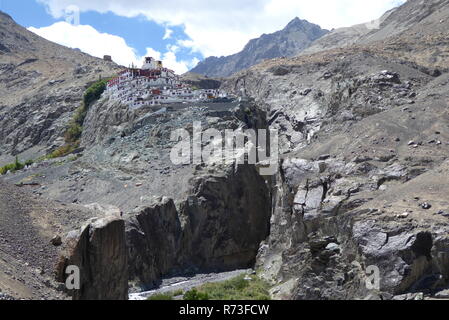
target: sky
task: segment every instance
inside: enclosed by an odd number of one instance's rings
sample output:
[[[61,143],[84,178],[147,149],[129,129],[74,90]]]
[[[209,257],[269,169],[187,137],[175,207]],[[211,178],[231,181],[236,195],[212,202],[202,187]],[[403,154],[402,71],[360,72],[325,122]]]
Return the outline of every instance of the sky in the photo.
[[[228,55],[240,52],[248,41],[265,33],[270,33],[280,30],[296,17],[315,23],[326,29],[338,28],[371,21],[378,18],[386,11],[402,4],[406,0],[374,0],[370,1],[352,0],[165,0],[0,0],[0,10],[10,14],[17,22],[31,31],[51,41],[73,48],[77,48],[93,56],[102,57],[110,54],[115,62],[127,66],[133,63],[140,66],[144,56],[150,56],[163,61],[165,66],[174,70],[179,74],[185,73],[206,57]]]

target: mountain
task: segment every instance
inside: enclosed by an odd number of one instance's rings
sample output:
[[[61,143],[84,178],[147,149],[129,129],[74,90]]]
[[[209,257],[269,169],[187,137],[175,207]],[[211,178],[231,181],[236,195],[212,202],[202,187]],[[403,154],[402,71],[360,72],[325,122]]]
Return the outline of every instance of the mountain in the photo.
[[[448,176],[449,160],[449,0],[409,0],[402,6],[384,15],[378,28],[370,29],[362,25],[334,31],[320,39],[305,52],[298,57],[272,59],[240,72],[223,82],[222,89],[235,93],[244,92],[267,110],[269,127],[278,130],[282,157],[279,166],[279,173],[272,183],[274,191],[270,235],[261,246],[256,265],[262,277],[276,286],[272,290],[276,299],[315,300],[365,299],[370,300],[402,300],[447,299],[449,284],[448,236],[449,228]]]
[[[411,39],[416,40],[416,44],[420,43],[419,39],[423,37],[434,36],[445,32],[445,28],[447,24],[447,16],[449,12],[448,0],[437,0],[417,2],[409,0],[400,7],[390,10],[377,20],[345,28],[340,28],[332,31],[323,37],[314,42],[310,47],[304,50],[301,54],[311,54],[330,49],[347,47],[356,44],[365,45],[370,43],[390,39],[399,34],[403,40],[406,36]]]
[[[245,96],[228,103],[190,104],[132,109],[104,95],[91,104],[82,125],[81,147],[76,153],[54,159],[37,160],[32,166],[0,176],[0,299],[67,298],[66,292],[76,299],[127,299],[128,293],[156,289],[163,293],[216,280],[223,279],[223,272],[252,268],[256,273],[250,277],[267,281],[272,299],[313,300],[402,300],[447,299],[449,295],[449,111],[449,0],[412,0],[384,15],[377,29],[360,26],[331,32],[326,41],[319,39],[314,53],[264,60],[221,81],[221,90]],[[0,61],[8,66],[0,70],[3,104],[0,114],[0,136],[3,155],[11,158],[46,149],[57,140],[84,91],[86,82],[112,71],[116,66],[45,41],[13,23],[9,17],[2,16]],[[181,144],[172,133],[181,133],[188,142],[195,141],[195,121],[200,123],[204,132],[201,144],[204,158],[220,144],[215,131],[273,129],[278,133],[279,159],[241,166],[230,160],[187,164],[171,161]],[[65,272],[68,264],[82,268],[81,290],[73,292],[64,289]],[[192,73],[183,79],[197,86],[215,87],[219,82]],[[73,69],[78,63],[89,71],[74,77]],[[272,176],[260,176],[270,163],[276,169]],[[256,145],[261,150],[276,152],[276,145]],[[243,291],[254,298],[250,286]],[[212,132],[213,140],[203,139]]]
[[[16,24],[9,16],[2,14],[0,18],[0,39],[2,51],[0,55],[0,169],[8,163],[33,159],[34,163],[18,170],[10,169],[0,171],[0,299],[65,299],[68,292],[74,299],[127,299],[129,280],[134,290],[151,287],[175,272],[244,270],[253,264],[261,241],[268,236],[270,199],[265,181],[253,165],[205,167],[195,164],[178,164],[171,160],[171,151],[178,144],[170,137],[180,129],[191,130],[194,121],[199,121],[205,130],[218,124],[224,128],[258,129],[264,124],[265,114],[250,102],[238,102],[144,107],[133,109],[104,95],[90,105],[83,118],[80,145],[72,154],[60,153],[58,158],[44,156],[64,142],[63,136],[72,118],[77,114],[87,86],[100,77],[108,77],[117,72],[119,66],[45,40]],[[81,268],[81,290],[74,292],[65,291],[66,268],[69,264]],[[198,87],[215,88],[221,84],[209,78],[191,75],[184,80]]]
[[[42,155],[60,143],[73,112],[79,105],[87,85],[101,77],[107,77],[116,73],[118,66],[75,50],[55,44],[40,37],[15,23],[13,19],[7,14],[0,12],[0,94],[2,98],[0,102],[0,162],[4,162],[13,159],[12,156],[26,152],[25,157],[31,158]]]
[[[191,72],[209,76],[210,77],[227,77],[234,73],[252,66],[266,59],[270,59],[284,56],[287,57],[295,56],[308,47],[312,42],[329,32],[322,29],[317,25],[308,22],[295,17],[283,30],[270,34],[264,34],[259,38],[251,40],[241,52],[227,57],[208,57],[197,65]]]

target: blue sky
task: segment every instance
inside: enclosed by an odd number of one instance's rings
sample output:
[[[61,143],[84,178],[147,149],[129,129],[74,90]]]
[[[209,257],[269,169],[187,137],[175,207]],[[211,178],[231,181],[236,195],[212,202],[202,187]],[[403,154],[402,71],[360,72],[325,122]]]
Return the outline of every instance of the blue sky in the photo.
[[[213,55],[217,56],[233,54],[241,50],[250,39],[282,29],[287,23],[297,16],[328,29],[347,26],[370,21],[379,17],[386,11],[406,1],[402,0],[382,0],[370,1],[348,0],[175,0],[8,0],[0,0],[0,10],[7,12],[20,24],[32,31],[52,41],[74,48],[78,48],[92,55],[101,57],[105,54],[110,54],[116,62],[125,65],[132,63],[139,64],[143,56],[150,55],[163,60],[165,65],[180,73],[186,72],[205,57]]]
[[[167,46],[175,46],[179,40],[190,40],[188,36],[184,33],[182,26],[171,26],[169,29],[171,34],[169,39],[164,39],[167,29],[165,26],[152,21],[141,15],[141,16],[130,18],[117,15],[111,12],[101,13],[94,11],[80,12],[80,24],[85,25],[89,25],[101,33],[106,33],[118,36],[124,39],[128,45],[136,50],[136,56],[141,57],[147,53],[147,48],[150,47],[158,52],[163,52],[167,51]],[[51,15],[45,5],[34,0],[0,0],[1,6],[0,10],[4,11],[11,15],[17,23],[25,27],[33,27],[38,29],[50,26],[57,22],[65,21],[65,17],[56,18]],[[178,48],[176,56],[181,61],[195,61],[203,58],[202,54],[198,52],[194,52],[189,48]],[[114,56],[111,52],[104,52],[104,54],[110,54]]]

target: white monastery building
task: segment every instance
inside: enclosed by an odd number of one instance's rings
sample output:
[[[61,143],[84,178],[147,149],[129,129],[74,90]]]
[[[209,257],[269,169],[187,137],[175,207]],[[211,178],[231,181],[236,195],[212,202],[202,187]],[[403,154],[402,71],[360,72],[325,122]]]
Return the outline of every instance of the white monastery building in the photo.
[[[163,67],[162,61],[158,61],[150,57],[146,57],[143,65],[141,69],[131,67],[120,72],[118,76],[109,81],[107,85],[107,93],[111,98],[129,106],[131,108],[139,108],[144,106],[159,105],[178,103],[201,102],[213,101],[218,98],[226,98],[227,94],[217,89],[196,89],[187,84],[183,83],[178,75],[173,71]]]

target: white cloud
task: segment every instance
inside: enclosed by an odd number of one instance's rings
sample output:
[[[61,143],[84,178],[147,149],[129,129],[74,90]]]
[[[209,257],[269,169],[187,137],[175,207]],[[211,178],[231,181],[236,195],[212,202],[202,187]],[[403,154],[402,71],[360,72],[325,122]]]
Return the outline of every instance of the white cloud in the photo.
[[[68,47],[77,48],[86,53],[101,58],[105,55],[112,55],[114,61],[121,65],[128,66],[132,63],[138,66],[142,64],[143,58],[138,55],[135,49],[127,45],[126,41],[121,37],[105,33],[101,33],[89,25],[73,25],[66,22],[58,22],[50,26],[39,28],[30,27],[29,30],[49,40]],[[174,46],[168,46],[167,51],[163,54],[151,48],[147,48],[146,56],[151,56],[158,60],[162,60],[165,66],[172,69],[179,74],[185,73],[196,60],[188,61],[178,61],[176,55],[180,47]]]
[[[172,33],[173,35],[173,30],[172,30],[168,28],[166,28],[165,31],[165,33],[163,37],[163,40],[171,39]]]
[[[155,50],[151,48],[148,48],[147,47],[145,56],[152,57],[157,60],[162,60],[162,54],[158,51]]]
[[[166,0],[162,2],[158,0],[52,0],[37,0],[47,5],[52,15],[58,18],[64,16],[64,10],[70,5],[77,5],[82,12],[92,10],[104,13],[110,11],[118,15],[129,17],[135,17],[141,14],[149,19],[166,26],[182,25],[191,40],[180,43],[206,56],[213,55],[226,55],[238,52],[252,38],[281,29],[296,16],[318,24],[325,28],[334,28],[348,26],[373,20],[378,18],[387,10],[406,1],[404,0],[380,0],[372,1],[350,0],[217,0]]]
[[[146,56],[150,56],[158,60],[162,60],[165,67],[174,70],[178,74],[182,74],[186,72],[193,67],[199,62],[196,58],[191,61],[178,61],[176,54],[178,47],[174,46],[167,46],[168,51],[163,54],[151,48],[146,49]]]

